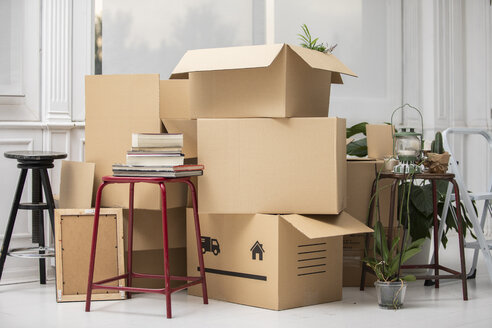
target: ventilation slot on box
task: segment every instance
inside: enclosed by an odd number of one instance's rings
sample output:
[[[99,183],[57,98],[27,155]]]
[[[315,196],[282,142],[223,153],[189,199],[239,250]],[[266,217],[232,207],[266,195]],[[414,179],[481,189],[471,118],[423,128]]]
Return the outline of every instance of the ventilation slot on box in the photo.
[[[303,244],[297,246],[297,276],[307,276],[317,274],[321,274],[326,272],[326,267],[327,265],[326,260],[327,258],[326,253],[327,255],[326,243],[314,243],[312,244]]]

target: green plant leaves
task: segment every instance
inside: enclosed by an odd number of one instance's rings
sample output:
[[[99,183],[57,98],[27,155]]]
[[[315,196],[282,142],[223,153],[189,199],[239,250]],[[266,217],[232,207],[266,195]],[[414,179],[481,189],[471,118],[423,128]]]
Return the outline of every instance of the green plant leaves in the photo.
[[[369,123],[365,122],[361,122],[361,123],[356,124],[346,129],[346,138],[350,138],[350,137],[355,135],[359,133],[361,133],[364,135],[366,135],[366,125]]]
[[[357,156],[358,157],[362,157],[367,156],[367,140],[368,139],[364,138],[362,139],[356,140],[349,143],[346,148],[347,155]]]

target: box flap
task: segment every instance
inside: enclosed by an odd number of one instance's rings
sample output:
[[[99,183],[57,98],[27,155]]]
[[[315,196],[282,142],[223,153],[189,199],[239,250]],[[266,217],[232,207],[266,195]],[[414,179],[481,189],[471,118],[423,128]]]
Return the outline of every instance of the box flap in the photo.
[[[203,49],[190,50],[186,52],[171,74],[170,79],[179,79],[188,78],[188,73],[191,72],[240,69],[264,67],[269,67],[283,48],[285,44],[273,44],[271,45],[262,45],[234,47]]]
[[[281,217],[306,236],[311,239],[348,235],[351,234],[372,232],[373,230],[356,219],[346,212],[342,211],[339,215],[314,215],[306,216],[295,214],[281,215]]]
[[[330,71],[352,76],[357,77],[357,75],[332,54],[327,54],[298,46],[288,45],[288,47],[298,55],[309,65],[313,68],[318,69]],[[331,82],[335,84],[338,80],[334,81]]]

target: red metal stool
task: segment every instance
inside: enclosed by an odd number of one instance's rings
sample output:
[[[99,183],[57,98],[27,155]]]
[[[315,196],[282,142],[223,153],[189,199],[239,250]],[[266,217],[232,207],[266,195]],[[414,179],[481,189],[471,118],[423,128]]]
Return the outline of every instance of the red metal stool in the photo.
[[[92,242],[86,302],[86,312],[90,311],[91,294],[93,289],[101,289],[118,290],[127,292],[127,297],[131,297],[130,293],[135,292],[157,293],[166,295],[166,310],[167,318],[171,318],[171,295],[172,293],[197,284],[202,284],[203,300],[204,304],[208,304],[208,300],[203,257],[201,250],[201,238],[198,211],[196,192],[195,188],[189,177],[175,178],[151,177],[123,177],[105,176],[102,183],[99,187],[97,192]],[[129,194],[128,242],[127,272],[122,275],[105,279],[97,282],[93,282],[94,269],[101,199],[102,191],[105,186],[115,183],[130,183]],[[132,239],[133,229],[134,187],[134,183],[151,183],[158,184],[161,190],[162,206],[163,247],[164,251],[164,275],[145,274],[132,272],[132,257],[133,243]],[[200,277],[170,276],[169,266],[168,243],[167,210],[165,183],[186,183],[191,190],[192,194],[196,237],[197,246],[200,269]],[[152,288],[140,288],[132,287],[132,278],[144,278],[165,279],[165,288],[158,289]],[[126,278],[126,287],[112,286],[107,286],[103,284]],[[173,288],[170,287],[170,280],[188,281],[186,284]]]

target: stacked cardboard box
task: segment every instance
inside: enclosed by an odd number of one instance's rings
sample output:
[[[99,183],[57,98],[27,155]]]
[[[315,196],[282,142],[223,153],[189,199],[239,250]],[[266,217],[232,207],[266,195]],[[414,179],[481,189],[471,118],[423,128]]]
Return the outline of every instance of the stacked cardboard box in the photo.
[[[366,226],[343,211],[346,201],[345,119],[327,117],[331,83],[341,83],[340,74],[355,75],[334,56],[294,46],[280,44],[275,45],[196,50],[187,52],[176,67],[171,77],[175,79],[189,79],[189,116],[197,119],[197,142],[198,162],[205,165],[204,175],[198,178],[199,207],[202,236],[201,249],[205,259],[209,297],[244,304],[279,310],[341,299],[342,277],[342,235],[371,231]],[[187,251],[188,255],[188,275],[197,275],[198,266],[191,211],[188,211]],[[202,289],[194,287],[189,289],[190,294],[199,295]]]

